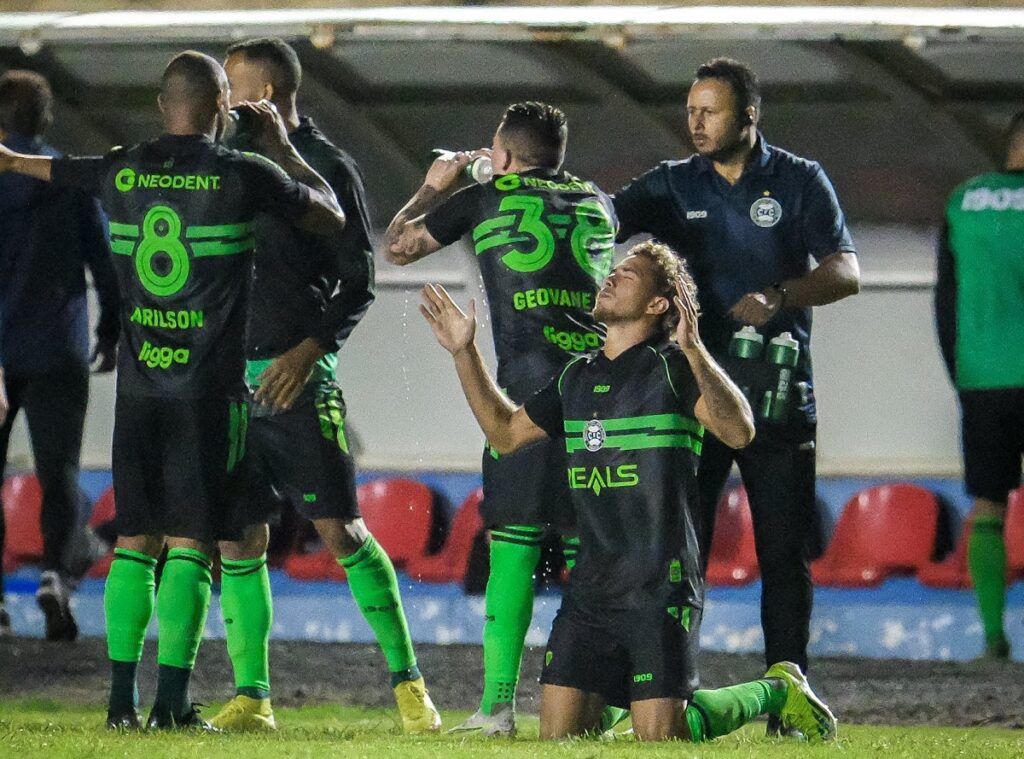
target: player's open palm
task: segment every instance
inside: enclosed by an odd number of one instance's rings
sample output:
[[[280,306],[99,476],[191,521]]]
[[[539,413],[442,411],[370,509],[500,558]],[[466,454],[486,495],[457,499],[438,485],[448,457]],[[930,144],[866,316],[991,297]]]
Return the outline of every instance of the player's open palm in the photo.
[[[428,283],[421,291],[423,302],[420,306],[420,310],[431,327],[439,343],[453,355],[466,348],[473,342],[476,327],[475,300],[470,300],[467,314],[461,310],[442,286]]]
[[[684,287],[681,280],[677,279],[676,284],[676,295],[674,299],[675,305],[679,312],[680,316],[676,331],[676,340],[682,350],[686,350],[699,347],[701,343],[698,328],[699,311],[692,293]]]

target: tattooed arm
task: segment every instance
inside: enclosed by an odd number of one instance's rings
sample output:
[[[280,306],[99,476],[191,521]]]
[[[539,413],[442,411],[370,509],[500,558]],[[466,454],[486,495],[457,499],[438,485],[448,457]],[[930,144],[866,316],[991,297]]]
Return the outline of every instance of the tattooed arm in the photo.
[[[389,224],[384,236],[384,257],[391,263],[403,266],[414,262],[440,249],[443,245],[431,235],[424,222],[424,215],[435,208],[458,182],[466,166],[474,157],[475,153],[459,152],[439,156],[428,171],[423,184]]]
[[[711,356],[702,342],[698,330],[698,313],[692,295],[677,282],[676,306],[680,312],[680,319],[675,338],[686,357],[701,393],[694,408],[697,419],[716,437],[731,448],[743,448],[752,441],[755,433],[752,410],[743,394]]]

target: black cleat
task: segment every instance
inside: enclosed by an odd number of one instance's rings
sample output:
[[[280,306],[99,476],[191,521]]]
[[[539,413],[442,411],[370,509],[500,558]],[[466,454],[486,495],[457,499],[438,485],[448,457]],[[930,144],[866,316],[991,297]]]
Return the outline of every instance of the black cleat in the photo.
[[[129,711],[117,714],[108,711],[106,722],[106,728],[110,730],[126,732],[133,731],[138,731],[142,729],[142,724],[141,717],[137,710],[133,708]]]
[[[70,591],[64,578],[57,571],[47,570],[42,573],[39,588],[36,595],[36,600],[45,617],[45,638],[50,641],[70,642],[76,640],[78,633],[78,628],[70,609]]]
[[[196,707],[202,704],[192,704],[191,708],[185,714],[175,717],[168,709],[154,705],[147,721],[147,730],[153,731],[174,730],[192,730],[210,733],[219,733],[223,731],[211,725],[201,717]]]

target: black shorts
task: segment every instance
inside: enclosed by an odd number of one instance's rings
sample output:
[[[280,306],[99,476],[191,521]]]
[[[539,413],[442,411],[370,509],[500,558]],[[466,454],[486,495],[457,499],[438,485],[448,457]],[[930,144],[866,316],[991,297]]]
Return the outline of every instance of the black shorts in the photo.
[[[550,524],[562,529],[574,526],[575,520],[568,483],[568,463],[563,440],[543,439],[507,455],[499,456],[488,445],[483,453],[482,472],[484,497],[480,509],[484,525],[489,528],[506,525],[543,525]]]
[[[284,500],[289,503],[306,519],[338,518],[349,521],[360,517],[356,494],[354,461],[349,452],[345,429],[346,409],[340,387],[333,384],[322,383],[308,386],[289,411],[273,413],[256,404],[249,425],[246,454],[243,464],[246,486],[237,518],[242,528],[267,521]]]
[[[573,688],[602,696],[607,704],[627,708],[635,701],[665,698],[689,700],[698,685],[698,667],[700,611],[689,607],[636,610],[608,610],[598,613],[583,609],[566,596],[553,624],[547,647],[540,683]]]
[[[159,535],[191,539],[209,543],[238,537],[232,530],[231,512],[242,483],[239,464],[245,452],[245,434],[248,421],[248,404],[224,399],[183,399],[123,396],[119,394],[116,399],[112,454],[113,485],[115,493],[117,534],[122,536]]]
[[[996,501],[1005,501],[1009,492],[1020,485],[1024,450],[1024,388],[960,391],[962,442],[966,488],[970,495]]]

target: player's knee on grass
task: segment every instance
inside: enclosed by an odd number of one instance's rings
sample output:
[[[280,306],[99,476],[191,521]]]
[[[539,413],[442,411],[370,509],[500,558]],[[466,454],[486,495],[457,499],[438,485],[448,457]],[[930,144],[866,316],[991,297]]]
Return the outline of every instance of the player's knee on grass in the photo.
[[[662,699],[650,699],[632,702],[630,709],[634,734],[637,740],[646,741],[662,741],[672,739],[691,741],[692,736],[685,716],[687,701],[679,699],[666,698]]]
[[[134,536],[118,536],[115,547],[145,554],[158,559],[164,547],[165,539],[163,536],[151,535],[138,535]]]
[[[363,545],[370,534],[362,518],[347,520],[336,518],[314,520],[314,526],[324,543],[337,559],[347,558],[356,552]]]
[[[545,740],[557,740],[595,732],[599,729],[601,714],[606,702],[600,695],[583,691],[575,688],[553,685],[543,685],[542,692],[540,723],[540,739]]]
[[[249,526],[239,541],[222,541],[218,544],[222,557],[229,561],[245,561],[262,557],[267,552],[269,545],[269,528],[267,522]]]

